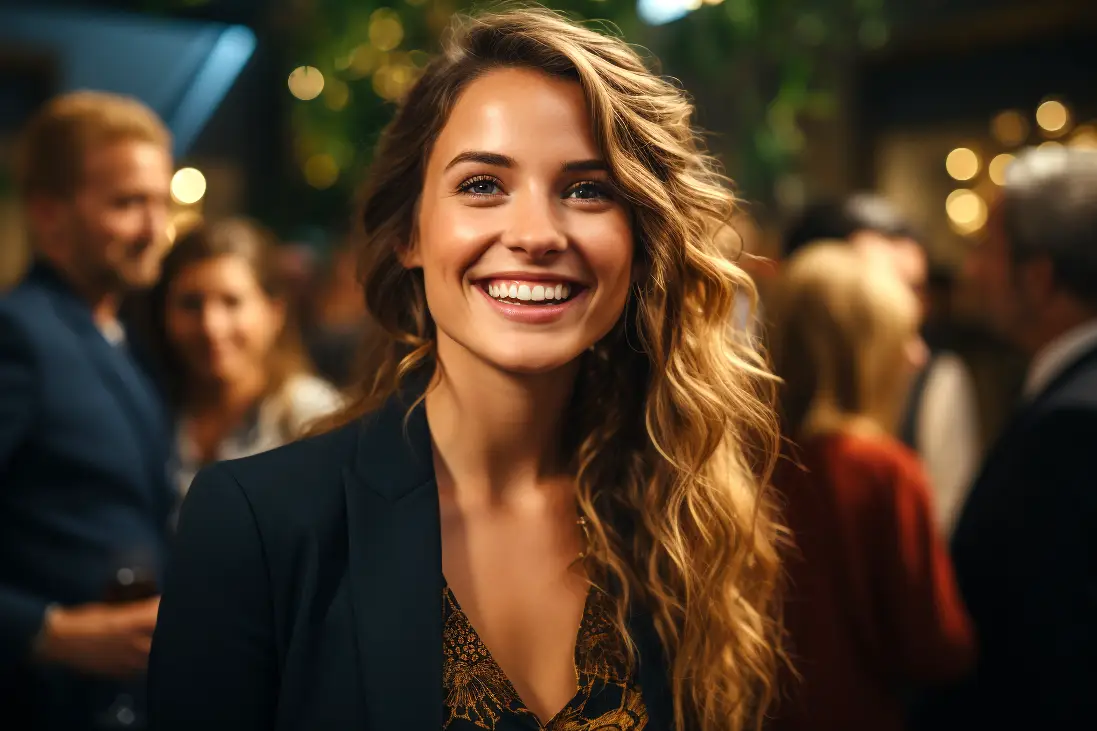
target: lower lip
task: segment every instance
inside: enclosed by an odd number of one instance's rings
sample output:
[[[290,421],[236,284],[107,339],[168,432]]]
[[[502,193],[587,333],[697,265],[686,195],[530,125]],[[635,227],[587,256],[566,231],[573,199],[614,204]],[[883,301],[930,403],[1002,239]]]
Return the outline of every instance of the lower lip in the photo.
[[[543,305],[519,305],[502,302],[492,297],[479,286],[474,287],[500,315],[512,321],[530,324],[549,324],[559,320],[580,301],[587,296],[590,290],[585,288],[573,298],[559,304]]]

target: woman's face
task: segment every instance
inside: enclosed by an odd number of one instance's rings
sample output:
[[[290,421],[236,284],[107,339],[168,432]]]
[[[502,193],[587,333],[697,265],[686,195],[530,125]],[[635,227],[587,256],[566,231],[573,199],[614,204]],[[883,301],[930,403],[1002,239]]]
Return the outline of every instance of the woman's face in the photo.
[[[594,139],[584,95],[578,84],[528,70],[509,69],[490,72],[469,85],[458,100],[429,157],[420,202],[416,234],[404,257],[405,266],[423,269],[428,307],[436,324],[440,357],[459,348],[503,371],[528,374],[549,372],[573,361],[610,330],[622,314],[630,286],[634,244],[629,212],[614,190],[604,160]]]
[[[283,325],[284,310],[280,303],[268,297],[260,285],[249,263],[241,257],[226,255],[192,263],[178,272],[168,287],[166,310],[166,333],[174,351],[183,362],[188,376],[196,380],[229,383],[253,377],[265,368],[266,359]]]

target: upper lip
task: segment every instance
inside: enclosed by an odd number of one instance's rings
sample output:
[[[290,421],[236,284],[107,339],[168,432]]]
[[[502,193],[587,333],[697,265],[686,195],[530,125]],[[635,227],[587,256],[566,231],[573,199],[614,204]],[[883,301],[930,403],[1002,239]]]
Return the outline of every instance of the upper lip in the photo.
[[[491,280],[511,280],[535,282],[542,282],[565,283],[584,286],[584,282],[572,276],[549,272],[499,272],[475,277],[472,281],[481,282]]]

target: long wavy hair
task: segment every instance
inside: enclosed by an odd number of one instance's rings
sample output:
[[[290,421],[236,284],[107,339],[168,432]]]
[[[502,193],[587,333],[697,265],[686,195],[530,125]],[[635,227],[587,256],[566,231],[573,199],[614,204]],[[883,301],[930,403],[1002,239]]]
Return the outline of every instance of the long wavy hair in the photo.
[[[435,366],[435,327],[426,303],[421,272],[403,268],[397,254],[412,240],[425,168],[433,145],[463,89],[492,69],[521,67],[579,83],[584,91],[597,141],[616,184],[632,208],[638,259],[645,273],[631,291],[621,322],[584,357],[568,421],[579,503],[590,529],[586,568],[595,585],[616,587],[617,625],[623,632],[628,604],[637,599],[650,610],[668,659],[677,728],[717,731],[759,728],[774,693],[779,647],[777,543],[783,535],[768,497],[768,480],[779,449],[773,379],[759,350],[730,327],[737,292],[756,305],[754,285],[715,241],[733,217],[735,198],[691,125],[693,107],[679,88],[653,74],[628,44],[538,7],[458,18],[445,40],[442,54],[424,69],[381,139],[361,201],[359,273],[369,311],[384,333],[352,405],[327,426],[342,424],[376,408],[399,389],[404,377]]]

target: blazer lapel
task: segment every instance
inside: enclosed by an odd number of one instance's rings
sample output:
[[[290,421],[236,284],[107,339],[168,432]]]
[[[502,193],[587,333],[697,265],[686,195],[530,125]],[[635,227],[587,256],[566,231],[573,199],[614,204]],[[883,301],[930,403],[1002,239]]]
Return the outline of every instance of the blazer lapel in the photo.
[[[68,325],[85,346],[85,353],[108,390],[128,417],[135,438],[144,448],[147,466],[154,478],[153,485],[166,485],[166,461],[168,445],[167,421],[151,384],[140,372],[123,347],[110,344],[95,322],[87,305],[79,299],[64,280],[46,264],[38,263],[30,275],[53,293],[51,300],[57,313]]]
[[[407,412],[421,392],[395,398],[362,422],[354,467],[344,472],[348,516],[350,584],[368,729],[441,729],[443,716],[442,661],[443,587],[439,507],[430,435],[423,404]]]
[[[669,667],[666,661],[662,645],[650,613],[634,603],[630,610],[628,629],[638,652],[636,673],[643,693],[643,697],[649,718],[649,730],[654,731],[671,731],[673,727],[673,702],[669,679]]]

